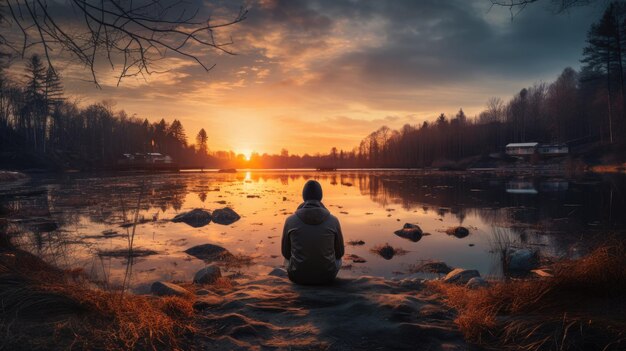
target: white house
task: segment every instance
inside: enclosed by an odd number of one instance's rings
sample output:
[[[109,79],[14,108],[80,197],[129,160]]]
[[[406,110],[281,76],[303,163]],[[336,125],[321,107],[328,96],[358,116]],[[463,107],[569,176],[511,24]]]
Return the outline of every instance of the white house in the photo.
[[[569,149],[567,145],[563,144],[543,144],[538,148],[538,152],[543,155],[548,156],[559,156],[566,155],[569,153]]]
[[[540,143],[534,142],[529,142],[527,143],[510,143],[505,146],[507,156],[508,155],[515,156],[527,156],[535,154]]]

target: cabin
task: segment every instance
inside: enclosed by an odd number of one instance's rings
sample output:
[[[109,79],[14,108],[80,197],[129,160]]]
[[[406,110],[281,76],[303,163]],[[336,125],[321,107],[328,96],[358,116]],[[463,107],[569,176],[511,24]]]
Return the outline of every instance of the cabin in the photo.
[[[169,171],[178,169],[178,165],[174,161],[172,157],[158,153],[125,153],[118,159],[114,168],[120,170],[162,170]]]
[[[167,163],[165,164],[173,163],[173,160],[171,156],[160,154],[162,153],[147,153],[146,156],[146,162],[149,163]]]
[[[505,149],[507,155],[514,156],[529,156],[534,155],[537,151],[539,143],[535,142],[529,142],[527,143],[510,143],[506,145]]]
[[[530,156],[538,154],[544,157],[550,157],[565,156],[569,154],[569,147],[565,144],[540,144],[536,142],[528,142],[524,143],[510,143],[506,145],[506,154],[510,156],[519,157]]]
[[[507,182],[506,187],[506,192],[512,194],[537,194],[538,192],[533,181],[524,179],[515,179]]]
[[[567,145],[565,144],[543,144],[539,146],[538,150],[539,154],[543,155],[544,156],[564,156],[568,154],[569,153],[569,149]]]

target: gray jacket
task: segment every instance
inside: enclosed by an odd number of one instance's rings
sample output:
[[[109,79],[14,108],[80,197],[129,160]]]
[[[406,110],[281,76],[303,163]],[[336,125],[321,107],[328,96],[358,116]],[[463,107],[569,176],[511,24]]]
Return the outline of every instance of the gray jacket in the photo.
[[[329,212],[320,201],[310,200],[300,205],[295,213],[286,219],[282,239],[282,254],[289,262],[287,269],[290,280],[300,284],[324,284],[331,283],[337,275],[337,267],[335,261],[341,258],[344,254],[344,245],[342,233],[338,219]]]

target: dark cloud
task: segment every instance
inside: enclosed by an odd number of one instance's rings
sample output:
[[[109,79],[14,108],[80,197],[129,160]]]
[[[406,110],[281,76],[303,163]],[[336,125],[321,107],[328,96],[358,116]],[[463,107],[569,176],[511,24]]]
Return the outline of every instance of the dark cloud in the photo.
[[[265,136],[273,139],[272,151],[278,151],[280,144],[291,145],[290,150],[300,153],[319,144],[319,138],[347,149],[357,144],[359,137],[383,123],[395,128],[404,123],[415,123],[434,118],[439,112],[454,113],[461,107],[470,115],[480,112],[489,96],[499,96],[506,99],[522,88],[537,81],[552,81],[565,66],[577,68],[589,26],[599,18],[603,9],[599,5],[574,8],[567,13],[555,15],[542,0],[527,8],[512,19],[506,8],[490,8],[490,0],[248,0],[249,17],[242,24],[215,32],[218,40],[233,40],[234,56],[199,47],[195,49],[203,62],[218,63],[209,74],[193,63],[171,55],[160,63],[171,70],[165,74],[148,77],[148,81],[127,79],[121,88],[115,88],[114,74],[106,67],[97,67],[103,75],[110,74],[110,79],[103,79],[103,90],[89,89],[89,84],[79,82],[82,70],[67,68],[68,91],[86,96],[87,101],[112,98],[118,101],[118,106],[149,118],[176,117],[189,122],[191,133],[207,125],[222,131],[261,117],[274,129]],[[216,21],[226,20],[236,14],[242,2],[227,0],[203,2],[194,0],[193,4],[201,5],[198,19],[210,17]],[[238,135],[234,132],[215,137],[214,142],[225,147]],[[255,130],[250,128],[247,138],[255,138]],[[284,128],[297,129],[299,137]]]

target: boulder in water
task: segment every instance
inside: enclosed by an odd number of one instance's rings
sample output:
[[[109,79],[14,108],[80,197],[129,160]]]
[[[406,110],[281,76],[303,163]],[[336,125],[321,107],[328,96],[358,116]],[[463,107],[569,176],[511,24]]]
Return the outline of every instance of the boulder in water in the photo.
[[[221,271],[220,267],[215,264],[211,264],[200,270],[194,275],[193,282],[197,284],[212,284],[216,282],[221,276]]]
[[[451,283],[456,284],[463,285],[467,284],[469,280],[475,277],[480,277],[479,271],[475,270],[468,270],[460,268],[456,268],[450,272],[444,277],[443,281],[447,283]]]
[[[467,237],[470,233],[468,229],[464,227],[460,226],[449,228],[446,230],[446,234],[454,236],[458,238],[462,238]]]
[[[211,222],[212,218],[211,213],[207,211],[200,209],[195,209],[188,212],[182,213],[176,216],[172,220],[172,222],[182,222],[187,224],[195,228],[201,227],[205,226]]]
[[[211,244],[205,244],[192,247],[184,251],[186,253],[197,258],[207,261],[216,261],[223,260],[233,256],[230,252],[224,248],[220,246]]]
[[[391,246],[387,243],[384,245],[380,245],[375,247],[371,249],[371,253],[372,252],[379,255],[385,259],[388,260],[392,259],[395,255],[401,255],[407,253],[407,251],[398,248],[398,249]]]
[[[231,208],[225,207],[226,208],[214,210],[212,219],[215,223],[223,225],[229,225],[239,220],[240,216],[233,210]]]
[[[415,242],[419,241],[422,237],[423,236],[423,232],[421,228],[417,225],[409,223],[405,223],[402,229],[395,231],[394,234],[398,235],[398,236],[409,240]]]
[[[288,275],[285,269],[283,268],[275,268],[267,275],[272,276],[284,278],[288,276]]]
[[[538,253],[536,250],[524,249],[512,249],[507,252],[507,257],[506,261],[508,270],[516,272],[527,272],[538,267],[539,261]]]
[[[152,284],[150,290],[153,295],[160,296],[186,296],[191,294],[191,292],[184,288],[178,285],[172,283],[157,281]]]

